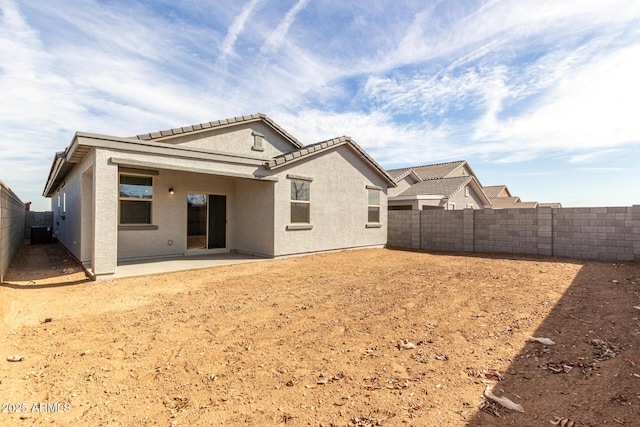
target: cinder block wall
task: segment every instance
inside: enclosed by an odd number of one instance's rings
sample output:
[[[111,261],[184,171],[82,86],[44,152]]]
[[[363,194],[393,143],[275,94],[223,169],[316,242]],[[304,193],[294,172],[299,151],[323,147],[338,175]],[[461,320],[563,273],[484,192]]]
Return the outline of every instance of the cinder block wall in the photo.
[[[14,255],[23,241],[24,236],[25,216],[26,211],[24,203],[13,193],[5,183],[0,180],[0,282],[2,281]]]
[[[464,251],[464,211],[430,210],[432,211],[423,211],[421,216],[422,242],[421,249],[432,250],[455,251]]]
[[[640,260],[640,204],[632,207],[571,208],[554,209],[553,222],[554,255],[605,260]]]
[[[410,211],[390,211],[388,246],[439,251],[466,251],[563,256],[582,259],[614,260],[623,261],[640,260],[640,205],[629,207],[578,208],[556,208],[446,211],[442,210]]]
[[[420,222],[420,211],[410,210],[405,211],[388,211],[388,223],[387,244],[391,246],[412,249],[420,249],[421,246],[420,241],[421,237]]]

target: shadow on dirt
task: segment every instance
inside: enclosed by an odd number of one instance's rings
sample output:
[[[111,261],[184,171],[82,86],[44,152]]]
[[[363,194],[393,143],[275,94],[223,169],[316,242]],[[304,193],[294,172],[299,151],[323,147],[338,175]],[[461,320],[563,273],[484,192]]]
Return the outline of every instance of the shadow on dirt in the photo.
[[[5,276],[1,286],[17,289],[33,289],[62,286],[66,286],[83,283],[89,280],[86,276],[82,267],[61,245],[56,243],[50,244],[32,245],[25,243],[18,250]]]
[[[0,284],[0,287],[11,289],[22,290],[32,290],[73,286],[82,284],[92,282],[92,280],[88,278],[85,279],[69,281],[64,281],[55,283],[41,284],[19,284],[8,282],[4,282]]]
[[[502,381],[485,381],[493,386],[494,395],[507,398],[523,407],[524,413],[506,410],[499,405],[488,404],[467,423],[467,427],[488,426],[542,426],[565,419],[577,420],[581,426],[621,425],[625,426],[640,425],[640,309],[633,306],[640,306],[640,263],[608,263],[598,269],[591,263],[583,266],[570,287],[537,330],[534,336],[552,339],[556,345],[544,345],[538,342],[527,342],[511,363]]]

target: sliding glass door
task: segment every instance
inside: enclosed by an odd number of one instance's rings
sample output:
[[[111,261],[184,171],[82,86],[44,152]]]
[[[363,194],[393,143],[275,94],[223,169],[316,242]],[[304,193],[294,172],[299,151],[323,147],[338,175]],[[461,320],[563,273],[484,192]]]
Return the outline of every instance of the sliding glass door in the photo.
[[[190,194],[187,194],[187,250],[204,249],[218,249],[226,247],[226,196],[201,194]]]

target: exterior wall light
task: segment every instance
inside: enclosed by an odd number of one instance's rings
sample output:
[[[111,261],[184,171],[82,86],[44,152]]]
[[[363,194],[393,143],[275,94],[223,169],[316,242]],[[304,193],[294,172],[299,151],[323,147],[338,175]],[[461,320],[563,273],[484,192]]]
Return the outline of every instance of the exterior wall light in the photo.
[[[170,195],[176,194],[175,193],[175,192],[173,188],[169,188],[169,190],[168,190]]]

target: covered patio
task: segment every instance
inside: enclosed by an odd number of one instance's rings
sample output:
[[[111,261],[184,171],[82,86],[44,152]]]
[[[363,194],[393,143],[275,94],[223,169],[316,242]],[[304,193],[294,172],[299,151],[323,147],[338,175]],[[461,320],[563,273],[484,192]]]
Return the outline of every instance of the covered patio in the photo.
[[[233,252],[224,253],[184,256],[161,257],[135,260],[123,260],[118,262],[116,272],[113,278],[120,278],[141,276],[179,271],[201,269],[229,265],[245,263],[265,261],[273,258]]]

